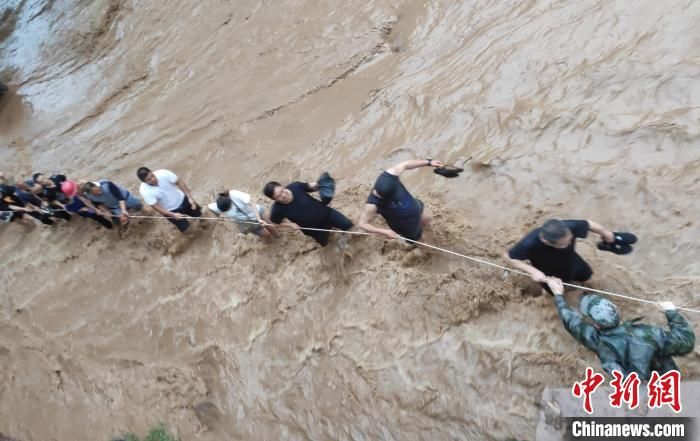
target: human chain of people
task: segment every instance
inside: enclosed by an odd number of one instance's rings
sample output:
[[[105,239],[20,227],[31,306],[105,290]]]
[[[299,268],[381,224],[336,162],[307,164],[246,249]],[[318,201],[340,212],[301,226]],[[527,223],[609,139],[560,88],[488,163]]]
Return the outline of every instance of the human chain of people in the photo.
[[[563,325],[570,335],[598,356],[604,370],[610,375],[631,375],[644,382],[679,370],[673,358],[690,353],[696,344],[694,330],[678,310],[700,312],[690,308],[679,308],[667,301],[656,302],[586,287],[593,274],[592,268],[575,250],[576,239],[585,239],[591,232],[599,237],[597,249],[619,255],[631,254],[638,238],[630,232],[614,232],[591,220],[568,220],[550,219],[530,232],[505,253],[504,258],[514,269],[452,251],[420,241],[433,218],[424,203],[409,192],[400,179],[404,172],[430,166],[436,174],[448,178],[456,178],[463,170],[431,158],[404,161],[384,170],[376,179],[356,224],[330,204],[335,194],[335,180],[325,172],[316,181],[284,184],[273,180],[264,185],[262,193],[274,202],[268,211],[248,193],[235,189],[220,192],[207,207],[217,217],[205,218],[187,183],[170,170],[141,167],[137,170],[140,200],[124,187],[108,179],[79,183],[60,174],[48,176],[38,172],[26,179],[11,180],[0,172],[0,221],[11,222],[54,224],[57,220],[70,221],[74,214],[89,219],[108,229],[127,227],[132,218],[162,218],[173,224],[181,234],[190,234],[192,219],[208,219],[234,222],[240,233],[255,235],[266,243],[274,241],[283,229],[301,232],[324,247],[330,244],[331,233],[340,233],[334,245],[342,253],[349,252],[348,236],[353,235],[373,235],[434,249],[477,262],[528,276],[553,298]],[[610,295],[656,304],[666,316],[668,328],[641,323],[637,320],[623,321],[618,307],[602,295]],[[571,307],[563,296],[566,285],[584,291],[578,310]],[[152,208],[159,216],[135,214],[144,209],[144,203]],[[388,227],[376,226],[377,215],[382,217]],[[319,199],[310,195],[319,192]]]

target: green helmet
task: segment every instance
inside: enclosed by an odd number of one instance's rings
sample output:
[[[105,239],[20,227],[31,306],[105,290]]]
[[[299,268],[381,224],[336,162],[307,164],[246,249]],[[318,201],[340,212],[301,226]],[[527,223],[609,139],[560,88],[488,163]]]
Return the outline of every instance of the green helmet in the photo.
[[[609,328],[616,327],[620,321],[620,317],[617,309],[615,305],[609,301],[597,295],[590,294],[583,297],[580,306],[580,310],[582,314],[589,317],[601,328]]]

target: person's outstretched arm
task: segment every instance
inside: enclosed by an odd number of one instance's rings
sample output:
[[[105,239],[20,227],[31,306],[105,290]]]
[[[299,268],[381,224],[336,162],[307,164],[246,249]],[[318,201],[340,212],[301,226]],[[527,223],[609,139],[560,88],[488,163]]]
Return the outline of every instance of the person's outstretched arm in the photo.
[[[418,160],[408,160],[395,165],[387,169],[386,171],[394,176],[398,176],[405,171],[417,168],[426,166],[437,167],[444,167],[444,164],[440,161],[436,160],[420,159]]]
[[[529,274],[533,281],[540,283],[546,283],[547,277],[544,273],[533,266],[527,263],[523,260],[518,259],[510,257],[509,253],[505,253],[504,258],[510,265],[520,270]]]
[[[615,242],[615,238],[613,232],[605,228],[599,224],[590,220],[588,220],[589,227],[589,231],[600,235],[602,239],[606,242],[611,243]]]
[[[658,305],[665,313],[670,330],[663,332],[664,343],[661,348],[661,356],[667,356],[684,355],[690,352],[694,349],[695,341],[695,337],[694,330],[677,310],[674,304],[670,302],[659,302]]]
[[[598,345],[598,332],[594,325],[588,324],[580,313],[569,306],[563,296],[564,288],[561,280],[557,278],[548,278],[547,283],[554,295],[554,300],[558,310],[560,318],[565,328],[569,334],[599,357],[601,365],[606,372],[611,375],[613,370],[617,370],[627,376],[627,373],[617,361],[615,355],[612,350],[605,345]]]

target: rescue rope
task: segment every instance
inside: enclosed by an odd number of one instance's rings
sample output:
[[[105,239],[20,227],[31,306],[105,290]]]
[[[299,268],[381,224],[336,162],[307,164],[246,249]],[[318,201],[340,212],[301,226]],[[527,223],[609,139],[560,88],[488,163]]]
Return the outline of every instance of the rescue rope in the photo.
[[[400,236],[404,241],[428,248],[436,250],[472,261],[480,264],[489,266],[530,278],[531,277],[528,273],[514,269],[485,260],[463,254],[433,245],[426,243],[405,238]],[[563,282],[563,285],[572,288],[607,295],[613,297],[623,298],[629,300],[656,305],[657,302],[608,291],[596,289],[580,285]],[[183,216],[182,220],[219,221],[245,224],[262,225],[260,226],[269,225],[253,221],[242,221],[228,218],[210,217],[195,217]],[[374,233],[355,231],[349,231],[326,229],[303,227],[299,227],[300,230],[325,232],[332,233],[371,236],[381,236]],[[165,220],[169,218],[162,216],[129,215],[129,219],[156,219]],[[700,313],[700,310],[678,306],[675,309],[696,313]],[[66,210],[52,210],[55,211],[68,211]]]

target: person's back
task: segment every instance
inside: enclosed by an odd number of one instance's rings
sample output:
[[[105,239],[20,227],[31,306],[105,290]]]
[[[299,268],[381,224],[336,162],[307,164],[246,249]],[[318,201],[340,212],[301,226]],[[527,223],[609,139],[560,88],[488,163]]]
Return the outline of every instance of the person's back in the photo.
[[[586,323],[582,314],[569,307],[562,295],[563,287],[560,281],[549,281],[562,322],[569,333],[577,340],[597,355],[604,370],[610,374],[614,369],[625,375],[635,371],[642,380],[648,380],[653,370],[662,374],[677,367],[671,356],[685,355],[693,350],[695,342],[695,336],[692,328],[670,302],[660,302],[668,321],[669,331],[657,326],[639,323],[635,320],[620,323],[619,315],[615,306],[607,300],[595,295],[588,295],[583,298],[580,309],[587,316],[591,318],[593,324]]]
[[[626,375],[634,371],[643,379],[648,379],[652,371],[657,371],[662,374],[670,370],[678,369],[676,363],[672,360],[672,355],[682,355],[693,349],[694,334],[684,318],[674,310],[668,321],[677,321],[671,327],[671,333],[675,332],[680,335],[668,336],[668,332],[657,326],[639,323],[633,321],[623,322],[616,328],[598,331],[599,347],[596,354],[606,354],[610,349],[614,354],[615,363],[622,368],[622,373]]]
[[[371,191],[366,202],[376,206],[377,213],[383,217],[389,227],[400,235],[412,239],[417,240],[420,236],[421,225],[420,222],[423,209],[422,203],[413,197],[400,180],[399,177],[384,171],[379,179],[391,180],[394,187],[391,198],[385,198],[379,197]]]

